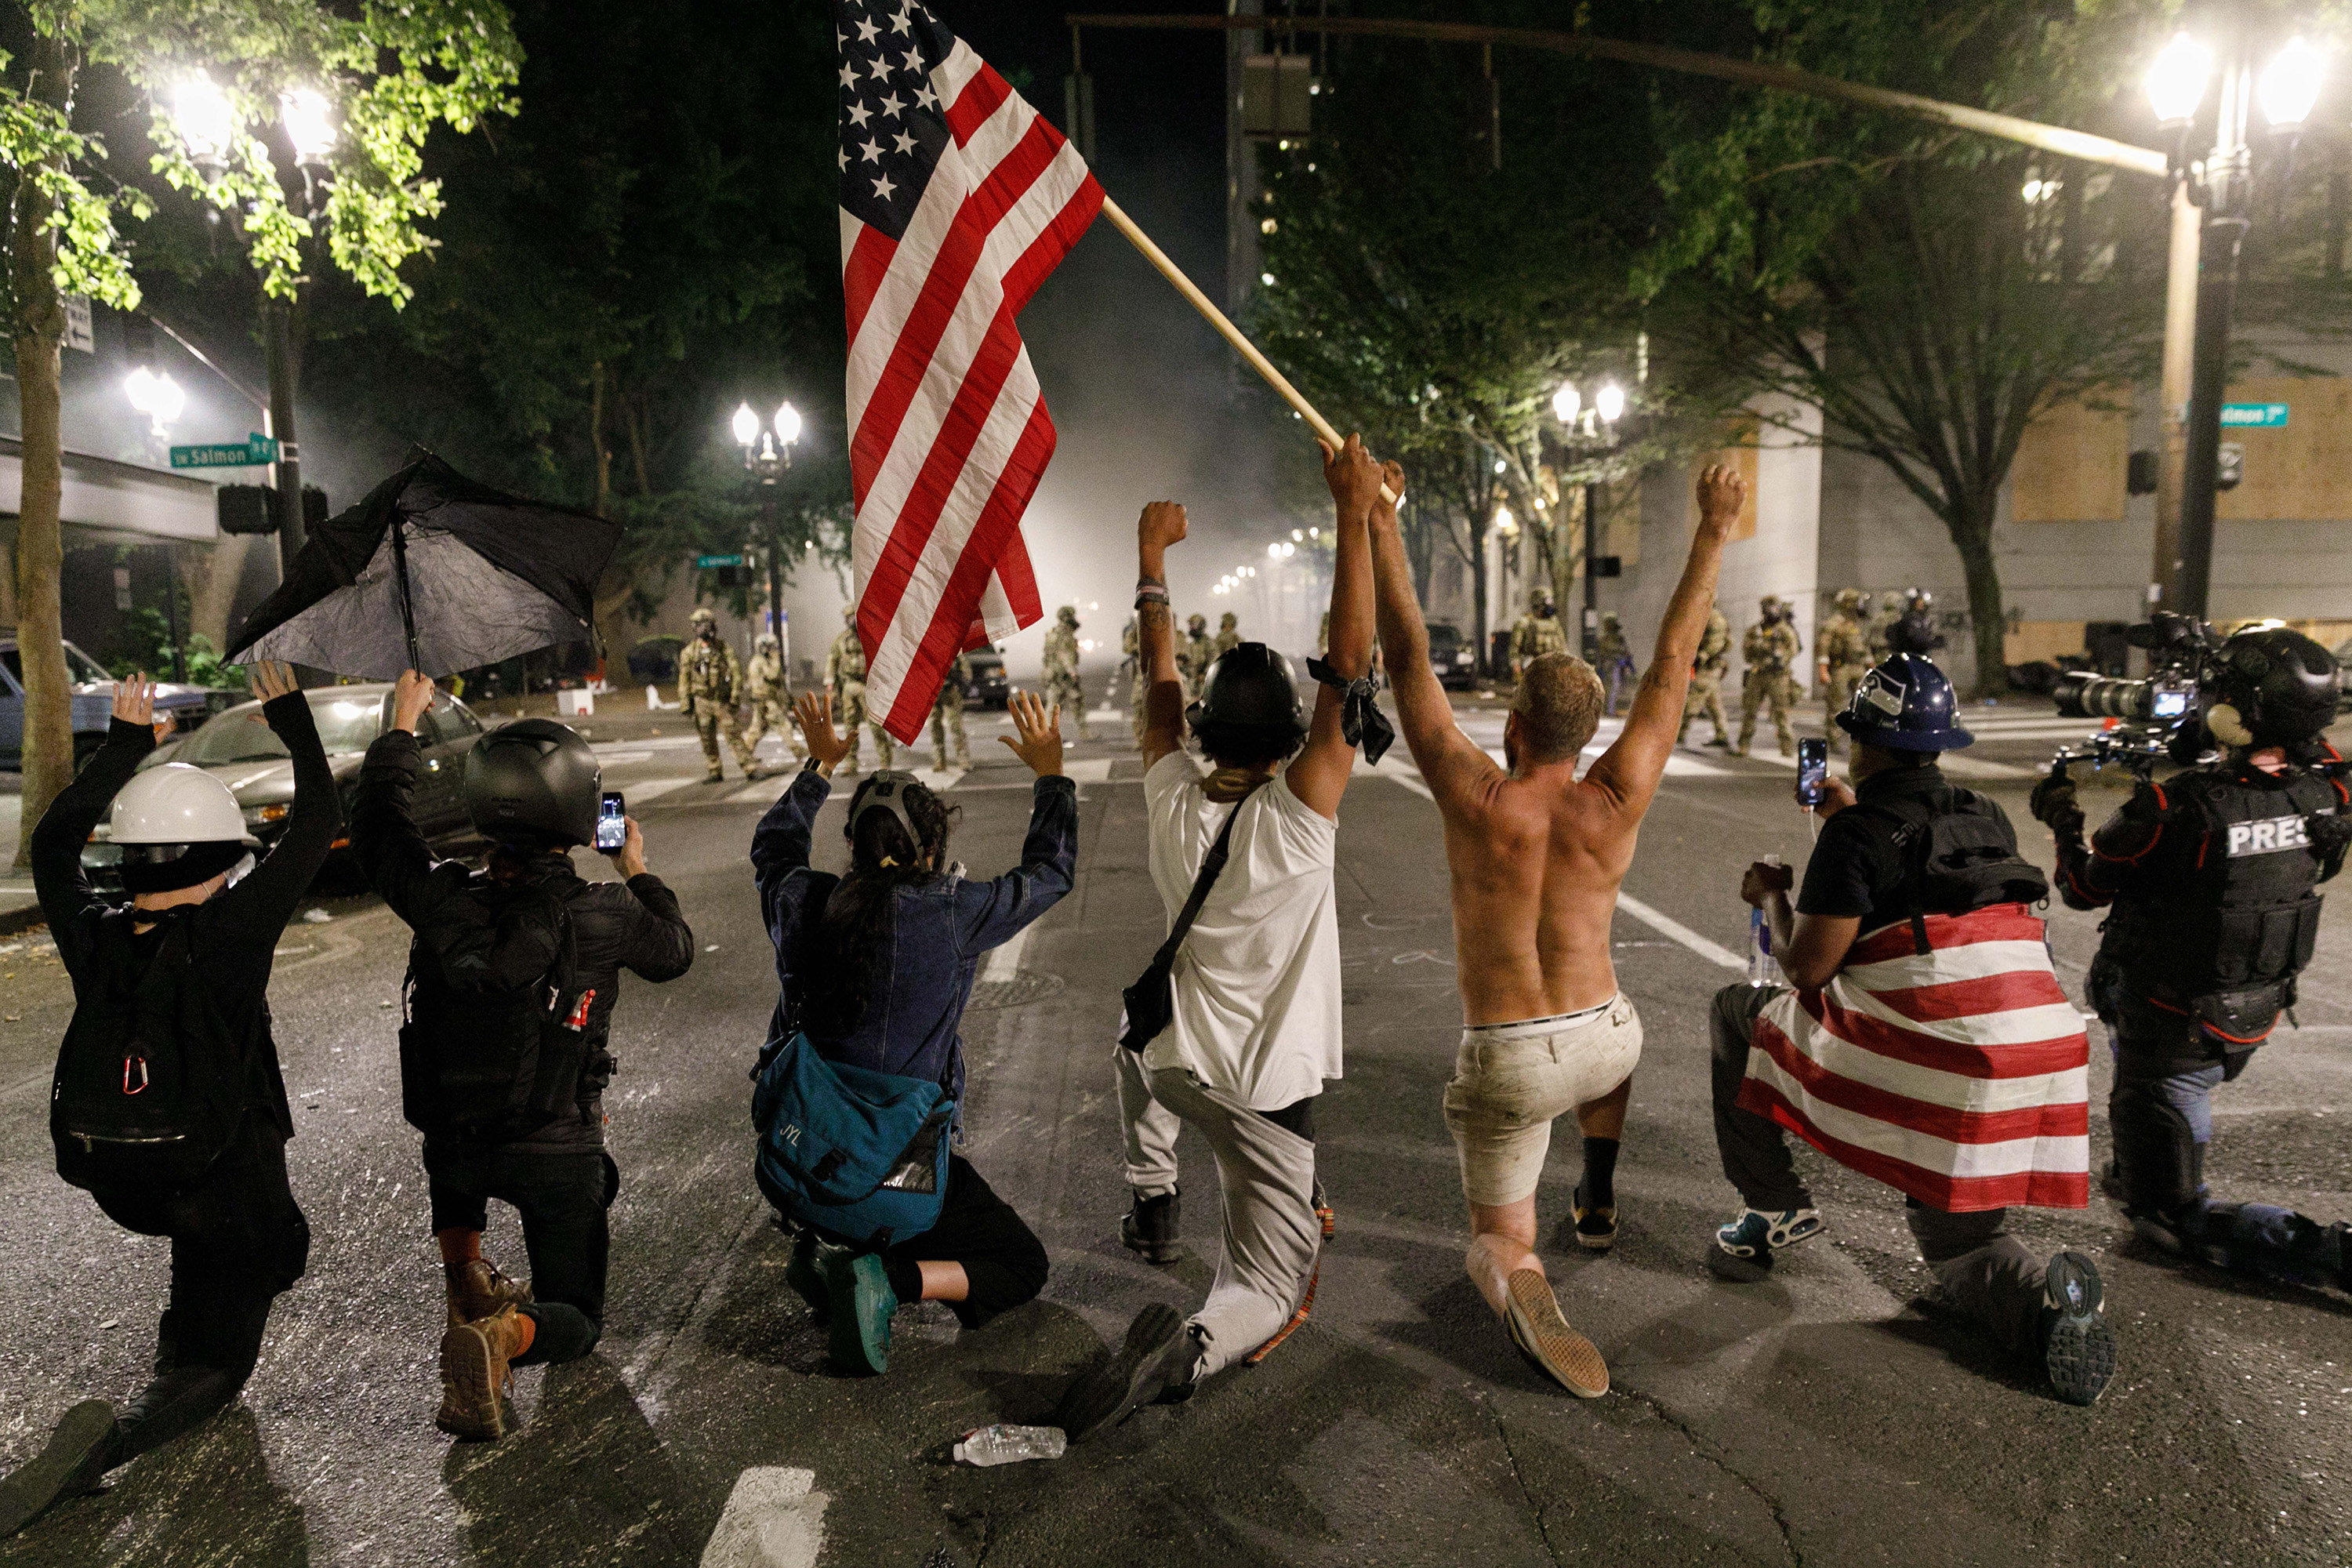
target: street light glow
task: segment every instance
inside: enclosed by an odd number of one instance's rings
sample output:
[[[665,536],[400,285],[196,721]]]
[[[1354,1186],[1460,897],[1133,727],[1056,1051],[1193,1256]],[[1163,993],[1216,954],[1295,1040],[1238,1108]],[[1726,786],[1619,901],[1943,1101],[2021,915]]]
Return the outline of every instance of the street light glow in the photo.
[[[306,163],[322,163],[334,147],[336,137],[328,100],[315,89],[298,88],[280,95],[281,120],[299,162]]]
[[[2145,78],[2145,87],[2159,124],[2175,127],[2186,125],[2195,118],[2213,68],[2211,52],[2185,31],[2177,34],[2157,57]]]
[[[144,366],[140,366],[130,373],[124,382],[124,391],[134,410],[148,416],[156,434],[163,437],[184,409],[185,394],[168,374],[160,374]]]
[[[235,135],[235,113],[225,93],[201,71],[182,79],[173,89],[173,124],[190,153],[198,159],[217,160],[226,154]]]
[[[2263,71],[2258,86],[2259,101],[2268,125],[2280,130],[2299,128],[2308,120],[2319,93],[2325,63],[2319,50],[2300,36],[2292,38]]]
[[[732,416],[731,426],[733,435],[738,445],[747,448],[753,445],[760,434],[760,419],[746,402],[740,406]]]
[[[780,406],[774,417],[773,426],[778,439],[787,447],[799,439],[803,424],[802,417],[788,400]]]
[[[1622,416],[1624,410],[1625,395],[1622,388],[1612,382],[1603,384],[1596,395],[1595,406],[1601,419],[1604,424],[1614,424]]]
[[[1581,405],[1580,394],[1572,384],[1563,384],[1555,394],[1552,400],[1552,406],[1556,418],[1564,425],[1571,425],[1576,418]]]
[[[1495,514],[1494,526],[1497,531],[1507,535],[1516,531],[1517,525],[1515,518],[1507,506],[1498,506]]]
[[[1266,553],[1270,559],[1280,559],[1283,553],[1282,546],[1279,542],[1274,542],[1267,546]]]

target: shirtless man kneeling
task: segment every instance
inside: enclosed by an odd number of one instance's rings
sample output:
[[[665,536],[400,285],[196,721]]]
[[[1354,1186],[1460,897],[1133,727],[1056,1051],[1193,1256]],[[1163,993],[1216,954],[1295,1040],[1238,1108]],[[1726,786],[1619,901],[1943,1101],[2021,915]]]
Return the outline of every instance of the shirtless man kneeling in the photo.
[[[1536,1251],[1535,1196],[1556,1118],[1574,1109],[1584,1134],[1585,1171],[1574,1202],[1579,1242],[1605,1251],[1616,1236],[1612,1172],[1643,1033],[1633,1005],[1616,988],[1610,933],[1618,887],[1633,857],[1638,828],[1675,745],[1694,658],[1709,615],[1725,542],[1739,513],[1746,484],[1732,469],[1713,466],[1697,481],[1699,521],[1691,551],[1622,736],[1579,780],[1574,767],[1599,723],[1605,693],[1592,668],[1573,655],[1548,654],[1530,663],[1520,682],[1505,733],[1507,773],[1461,731],[1427,658],[1427,639],[1392,507],[1379,503],[1370,515],[1380,637],[1406,741],[1444,820],[1465,1027],[1443,1109],[1458,1150],[1474,1235],[1465,1267],[1524,1355],[1580,1397],[1607,1392],[1608,1370],[1595,1347],[1565,1321]],[[1388,466],[1388,489],[1402,495],[1402,471]]]

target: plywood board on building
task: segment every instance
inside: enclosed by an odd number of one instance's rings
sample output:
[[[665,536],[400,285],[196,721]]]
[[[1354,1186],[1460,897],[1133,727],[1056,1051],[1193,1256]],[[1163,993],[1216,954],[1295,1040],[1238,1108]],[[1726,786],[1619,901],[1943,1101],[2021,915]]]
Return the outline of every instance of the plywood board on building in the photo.
[[[2217,519],[2326,521],[2352,519],[2352,379],[2278,377],[2251,380],[2230,386],[2224,400],[2231,403],[2286,403],[2290,418],[2284,426],[2225,428],[2222,438],[2241,445],[2245,457],[2242,483],[2218,497]]]
[[[1725,445],[1717,450],[1701,455],[1693,464],[1692,481],[1708,466],[1719,464],[1732,468],[1746,482],[1746,496],[1739,517],[1729,537],[1733,542],[1755,537],[1759,512],[1759,421],[1752,416],[1733,421],[1727,426]]]
[[[2011,471],[2011,520],[2021,523],[2122,520],[2126,516],[2127,471],[2130,440],[2128,407],[2131,390],[2126,386],[2049,407],[2035,416],[2022,437]]]
[[[2039,660],[2055,663],[2061,656],[2084,656],[2087,650],[2084,621],[2025,620],[2010,626],[2004,636],[2003,662],[2013,666]]]

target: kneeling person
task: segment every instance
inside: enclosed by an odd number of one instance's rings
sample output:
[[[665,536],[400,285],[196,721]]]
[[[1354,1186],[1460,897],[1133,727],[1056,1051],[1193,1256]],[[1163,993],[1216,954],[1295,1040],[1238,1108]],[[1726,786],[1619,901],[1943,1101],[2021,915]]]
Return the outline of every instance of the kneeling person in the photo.
[[[1956,724],[1950,682],[1925,658],[1898,653],[1872,670],[1837,721],[1853,741],[1853,785],[1832,779],[1819,809],[1825,819],[1793,913],[1788,868],[1758,863],[1745,874],[1741,897],[1765,911],[1790,986],[1735,984],[1717,994],[1711,1015],[1713,1100],[1720,1158],[1745,1206],[1717,1232],[1713,1266],[1720,1276],[1751,1283],[1769,1271],[1774,1252],[1818,1234],[1822,1226],[1782,1136],[1790,1128],[1844,1165],[1897,1187],[1941,1302],[1986,1329],[2010,1352],[2040,1359],[2061,1399],[2085,1405],[2095,1400],[2114,1370],[2115,1340],[2100,1314],[2102,1282],[2086,1256],[2061,1250],[2044,1267],[2007,1228],[2009,1206],[2087,1206],[2087,1043],[2081,1018],[2057,982],[2034,906],[2049,890],[2041,871],[2019,857],[2014,832],[1997,803],[1946,783],[1936,758],[1973,740]]]
[[[509,1366],[567,1362],[588,1354],[602,1335],[609,1245],[607,1211],[618,1190],[619,1172],[606,1151],[602,1096],[614,1068],[607,1040],[623,967],[658,984],[687,973],[695,950],[673,893],[647,870],[636,822],[612,858],[625,883],[588,883],[574,873],[569,850],[592,840],[601,798],[601,770],[585,741],[553,720],[523,720],[486,734],[467,759],[463,790],[475,827],[493,845],[484,871],[431,858],[409,805],[420,765],[415,729],[435,694],[432,681],[411,670],[395,690],[394,725],[369,749],[352,813],[352,843],[373,888],[413,931],[401,1050],[404,1114],[422,1132],[433,1227],[444,1263],[448,1320],[441,1348],[443,1403],[436,1424],[461,1438],[497,1439],[508,1429],[502,1393]],[[483,1260],[479,1245],[492,1198],[519,1211],[532,1277],[528,1289]]]

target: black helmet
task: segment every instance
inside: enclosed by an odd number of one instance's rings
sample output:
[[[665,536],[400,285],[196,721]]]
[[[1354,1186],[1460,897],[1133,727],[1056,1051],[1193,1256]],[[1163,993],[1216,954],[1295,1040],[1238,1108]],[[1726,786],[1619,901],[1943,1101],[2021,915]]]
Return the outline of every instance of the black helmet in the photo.
[[[2250,626],[2228,637],[2211,657],[2201,689],[2208,728],[2226,745],[2288,745],[2315,737],[2335,721],[2343,679],[2334,657],[2321,643],[2285,626]]]
[[[484,837],[498,841],[523,835],[562,847],[592,841],[601,797],[601,767],[587,742],[572,729],[551,719],[521,719],[483,736],[467,755],[463,784],[467,807],[474,826]]]
[[[1837,725],[1860,742],[1895,751],[1942,752],[1971,745],[1974,737],[1956,722],[1957,696],[1948,678],[1931,660],[1915,654],[1897,652],[1870,670],[1836,719]]]
[[[1187,721],[1195,731],[1222,732],[1255,742],[1292,744],[1307,733],[1308,727],[1301,711],[1295,677],[1286,658],[1262,642],[1242,642],[1209,666],[1200,699],[1187,710]]]

